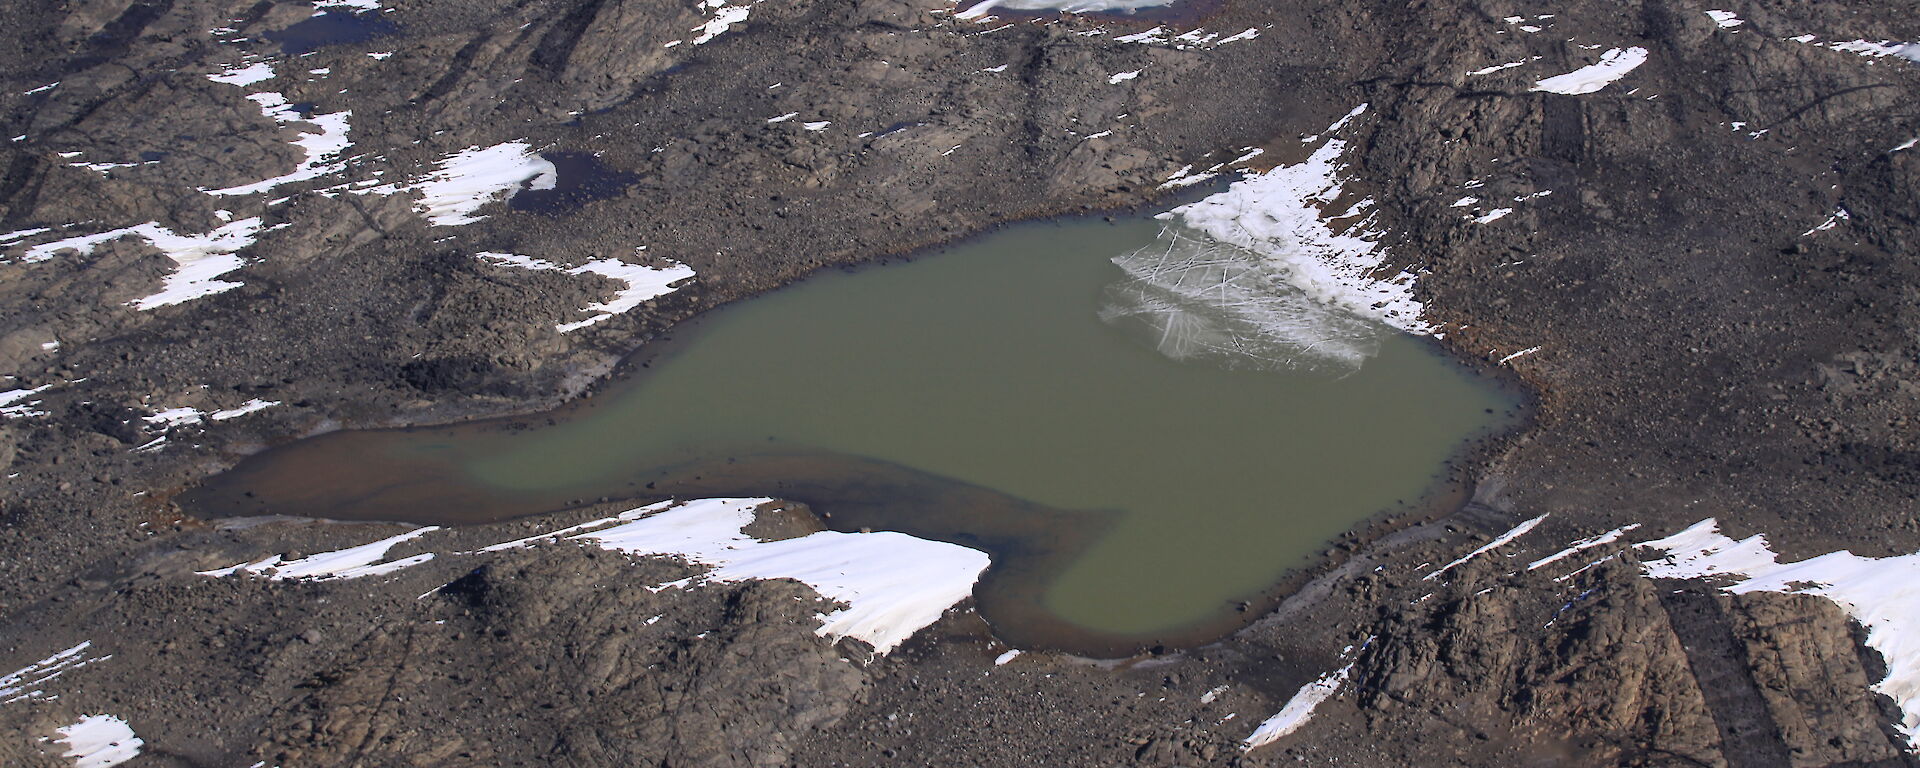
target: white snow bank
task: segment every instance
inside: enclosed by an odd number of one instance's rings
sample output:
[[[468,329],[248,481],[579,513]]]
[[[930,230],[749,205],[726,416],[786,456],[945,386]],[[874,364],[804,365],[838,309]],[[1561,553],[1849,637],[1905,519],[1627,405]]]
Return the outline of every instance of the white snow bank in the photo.
[[[1736,541],[1719,532],[1715,518],[1708,518],[1670,537],[1642,543],[1638,547],[1663,550],[1667,557],[1643,563],[1644,574],[1652,578],[1679,579],[1713,577],[1724,580],[1723,590],[1733,593],[1769,592],[1814,595],[1832,600],[1868,631],[1866,644],[1880,653],[1887,664],[1887,676],[1872,687],[1893,699],[1903,712],[1899,729],[1906,737],[1909,750],[1920,752],[1920,614],[1913,607],[1920,604],[1920,553],[1884,558],[1862,557],[1843,550],[1791,563],[1780,563],[1762,534]]]
[[[216,411],[210,414],[209,418],[215,421],[222,421],[253,413],[274,406],[279,405],[281,401],[267,401],[257,398],[253,398],[235,408]]]
[[[1208,238],[1258,254],[1289,283],[1317,301],[1410,333],[1430,333],[1432,328],[1420,318],[1423,308],[1413,295],[1413,273],[1391,270],[1378,243],[1378,234],[1366,229],[1373,201],[1361,199],[1340,215],[1356,221],[1342,227],[1327,221],[1328,207],[1345,192],[1340,160],[1349,144],[1333,135],[1367,110],[1362,104],[1328,128],[1325,142],[1300,164],[1280,167],[1238,181],[1222,192],[1158,216]]]
[[[106,768],[123,763],[139,755],[144,741],[136,736],[133,730],[125,720],[111,715],[89,715],[72,725],[57,728],[60,737],[54,741],[67,745],[67,749],[61,756],[73,758],[76,768]]]
[[[201,190],[209,194],[223,196],[249,195],[267,192],[281,185],[309,180],[340,171],[345,167],[342,162],[327,162],[331,158],[336,158],[352,145],[349,137],[351,112],[347,111],[303,117],[279,92],[261,92],[246,97],[258,104],[263,114],[278,123],[304,122],[316,127],[318,132],[301,132],[292,143],[301,149],[304,155],[292,172],[256,182],[223,189]]]
[[[705,0],[701,5],[714,14],[701,26],[690,30],[698,34],[690,41],[695,45],[704,44],[726,32],[734,25],[744,22],[750,15],[750,6],[727,6],[724,0]]]
[[[182,235],[153,222],[90,235],[68,238],[32,247],[25,252],[21,261],[32,263],[47,260],[62,251],[72,250],[84,257],[105,242],[129,236],[142,238],[175,262],[175,270],[167,275],[159,292],[130,302],[131,306],[144,310],[175,304],[241,287],[243,283],[224,281],[216,278],[245,265],[236,252],[254,243],[262,229],[260,217],[252,217],[231,222],[202,235]]]
[[[380,562],[392,547],[439,529],[435,526],[426,526],[395,536],[347,549],[320,553],[296,560],[284,561],[281,555],[274,555],[258,561],[197,573],[204,576],[221,577],[242,573],[262,576],[274,580],[309,579],[315,580],[346,579],[381,575],[431,560],[434,554],[425,553],[385,563]]]
[[[179,408],[164,409],[142,418],[143,421],[161,428],[170,428],[176,426],[191,425],[200,423],[203,413],[196,408],[184,406]]]
[[[1600,61],[1569,73],[1539,80],[1530,90],[1572,95],[1593,93],[1620,79],[1648,60],[1648,51],[1640,47],[1631,47],[1626,49],[1614,48],[1602,54]]]
[[[1497,363],[1504,364],[1521,357],[1535,353],[1543,349],[1543,346],[1534,346],[1514,352],[1502,357]]]
[[[1432,580],[1452,569],[1469,561],[1478,556],[1505,545],[1530,531],[1548,517],[1550,513],[1524,521],[1486,544],[1424,576],[1422,580]]]
[[[741,531],[754,520],[754,510],[772,499],[756,498],[665,502],[647,507],[651,514],[617,526],[572,537],[636,555],[671,555],[714,568],[703,578],[719,582],[788,578],[807,584],[828,599],[846,604],[848,608],[820,615],[819,635],[863,639],[879,654],[888,653],[915,632],[937,621],[948,609],[966,599],[989,560],[985,553],[951,544],[934,542],[892,532],[850,534],[826,531],[788,540],[759,542]]]
[[[51,228],[45,227],[38,227],[19,230],[3,234],[0,234],[0,245],[8,245],[31,236],[51,231]]]
[[[185,406],[161,410],[151,415],[143,417],[143,421],[165,429],[180,426],[199,424],[203,417],[216,421],[222,421],[242,416],[280,404],[280,401],[267,401],[255,398],[235,408],[216,411],[209,413],[190,406]]]
[[[40,686],[60,676],[68,671],[111,658],[106,656],[95,659],[87,659],[84,654],[91,646],[91,641],[84,641],[70,648],[40,660],[0,677],[0,705],[31,699],[37,699],[46,697]]]
[[[1322,703],[1334,695],[1344,683],[1351,672],[1353,665],[1348,664],[1302,686],[1283,706],[1279,712],[1263,721],[1243,742],[1242,750],[1251,750],[1269,744],[1296,731],[1310,720],[1315,709]]]
[[[485,147],[474,146],[439,161],[437,170],[404,185],[383,185],[352,191],[359,194],[388,195],[415,190],[422,195],[416,207],[434,226],[455,226],[473,223],[486,218],[476,214],[480,208],[502,196],[509,198],[522,189],[551,189],[557,182],[558,174],[554,164],[533,152],[529,143],[516,141]]]
[[[1920,43],[1903,43],[1895,41],[1883,41],[1851,40],[1815,44],[1834,50],[1851,53],[1872,58],[1896,57],[1920,63]],[[1805,39],[1794,38],[1803,42],[1811,42],[1812,36],[1805,36]]]
[[[1477,224],[1488,224],[1498,220],[1512,213],[1515,210],[1511,208],[1496,208],[1480,215],[1471,217],[1471,221]]]
[[[242,87],[277,77],[271,63],[263,61],[250,64],[234,64],[220,72],[207,75],[207,79],[219,83]]]
[[[1136,70],[1120,72],[1110,76],[1107,82],[1112,85],[1116,85],[1123,82],[1135,79],[1145,70]]]
[[[1745,23],[1743,19],[1739,18],[1736,13],[1724,10],[1708,10],[1704,12],[1718,27],[1725,29],[1737,27]]]
[[[1624,534],[1639,528],[1641,524],[1633,523],[1595,536],[1579,540],[1559,552],[1531,563],[1527,566],[1527,570],[1532,571],[1571,556],[1587,549],[1612,543],[1622,538]]]
[[[815,633],[834,638],[853,637],[866,642],[883,655],[971,595],[972,587],[989,563],[988,555],[977,550],[890,532],[850,534],[824,531],[793,539],[762,543],[742,532],[754,519],[758,508],[772,499],[750,498],[661,502],[559,530],[488,546],[466,555],[493,552],[560,540],[578,541],[641,556],[674,556],[712,569],[703,576],[659,586],[656,590],[702,582],[731,582],[765,579],[794,579],[847,608],[816,616],[823,622]],[[393,546],[438,529],[428,526],[369,544],[287,562],[276,556],[199,574],[218,577],[244,573],[276,579],[342,579],[391,573],[433,559],[432,552],[380,563]]]
[[[607,302],[590,304],[579,311],[597,313],[583,320],[557,325],[555,330],[565,333],[589,326],[631,310],[646,301],[677,290],[676,284],[695,277],[694,269],[675,261],[663,259],[666,265],[659,267],[631,264],[612,258],[596,260],[577,267],[568,268],[546,260],[506,253],[483,252],[475,255],[481,259],[504,265],[533,270],[561,271],[569,275],[594,274],[625,283],[625,287],[617,291],[615,297]]]
[[[1527,59],[1498,65],[1493,65],[1469,72],[1467,76],[1479,76],[1489,74],[1511,68],[1523,66],[1527,63]]]
[[[985,17],[992,9],[1001,8],[1024,11],[1056,11],[1071,13],[1122,12],[1171,4],[1175,0],[985,0],[953,16],[958,19],[969,20]]]
[[[22,388],[0,391],[0,415],[9,418],[21,418],[46,415],[46,412],[34,409],[41,401],[28,399],[55,386],[52,383],[33,388]]]

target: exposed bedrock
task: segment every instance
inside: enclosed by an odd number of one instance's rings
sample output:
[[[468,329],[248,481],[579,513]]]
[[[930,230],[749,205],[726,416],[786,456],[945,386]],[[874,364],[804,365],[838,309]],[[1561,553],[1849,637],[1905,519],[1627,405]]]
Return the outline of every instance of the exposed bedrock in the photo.
[[[1842,549],[1877,557],[1920,551],[1920,349],[1915,244],[1920,235],[1920,66],[1872,47],[1920,37],[1914,1],[1712,4],[1684,0],[1233,3],[1190,26],[1257,37],[1200,46],[1119,41],[1152,25],[1083,19],[997,28],[892,0],[768,0],[749,7],[642,0],[391,3],[392,32],[288,56],[275,38],[316,11],[308,4],[104,0],[15,4],[0,35],[0,237],[0,294],[0,393],[32,389],[0,422],[0,672],[90,641],[89,664],[58,677],[57,697],[0,704],[0,763],[68,765],[43,739],[88,713],[124,716],[147,743],[140,765],[864,764],[1909,765],[1890,700],[1868,690],[1885,663],[1832,601],[1645,579],[1631,552],[1572,577],[1486,554],[1430,582],[1419,575],[1542,513],[1529,556],[1634,522],[1650,537],[1715,515],[1738,537],[1763,531],[1793,560]],[[1339,541],[1278,612],[1215,644],[1114,669],[1036,652],[1003,664],[963,614],[877,661],[815,636],[812,595],[784,581],[651,593],[684,567],[565,548],[510,555],[471,573],[442,561],[396,578],[307,584],[193,575],[253,557],[348,548],[373,539],[361,526],[279,525],[215,529],[169,508],[166,496],[260,447],[318,431],[534,411],[590,389],[619,360],[699,311],[766,291],[816,270],[910,251],[1023,217],[1147,202],[1184,166],[1297,162],[1302,142],[1360,104],[1345,172],[1454,353],[1523,378],[1540,396],[1539,422],[1466,458],[1477,503],[1419,526],[1394,515]],[[511,208],[509,191],[543,183],[535,156],[584,152],[624,175],[619,190],[556,215]],[[691,267],[697,278],[604,322],[561,334],[622,284],[575,268],[599,260]],[[1299,732],[1243,755],[1240,741],[1305,685],[1350,662],[1347,681]],[[520,173],[460,204],[429,186],[463,150],[504,148]],[[238,256],[218,292],[142,310],[187,258]],[[1617,81],[1578,95],[1533,89],[1635,48],[1647,58]],[[27,260],[32,247],[151,223],[156,228]],[[201,238],[258,217],[252,242],[233,252]],[[476,257],[483,251],[545,260],[562,269],[518,269]]]

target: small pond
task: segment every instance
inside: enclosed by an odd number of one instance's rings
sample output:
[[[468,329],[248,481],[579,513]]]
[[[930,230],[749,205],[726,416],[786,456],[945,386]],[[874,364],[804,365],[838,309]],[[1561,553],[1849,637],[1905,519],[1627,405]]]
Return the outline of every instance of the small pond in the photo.
[[[272,514],[445,523],[482,522],[551,511],[599,499],[761,494],[808,502],[833,528],[894,530],[986,549],[996,563],[975,593],[983,616],[1009,641],[1093,652],[1194,641],[1229,630],[1248,616],[1239,612],[1361,520],[1432,492],[1444,462],[1468,440],[1511,422],[1519,406],[1502,389],[1452,363],[1423,340],[1310,308],[1284,326],[1296,335],[1330,322],[1330,343],[1306,342],[1295,360],[1271,353],[1241,362],[1228,355],[1184,354],[1168,337],[1192,325],[1140,318],[1155,298],[1118,266],[1169,246],[1160,222],[1142,217],[1110,223],[1086,218],[1012,227],[907,263],[828,273],[697,319],[592,398],[548,414],[451,426],[332,433],[263,452],[182,498],[202,515]]]

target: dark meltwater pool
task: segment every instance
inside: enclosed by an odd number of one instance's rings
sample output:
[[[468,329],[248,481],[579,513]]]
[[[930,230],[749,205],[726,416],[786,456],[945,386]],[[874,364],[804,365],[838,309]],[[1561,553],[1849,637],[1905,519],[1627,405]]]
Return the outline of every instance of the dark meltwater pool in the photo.
[[[982,615],[1011,642],[1092,652],[1201,639],[1239,625],[1238,603],[1255,599],[1357,522],[1434,489],[1442,463],[1465,442],[1513,419],[1516,401],[1412,337],[1382,330],[1362,366],[1238,371],[1222,360],[1180,362],[1159,353],[1166,327],[1102,321],[1102,307],[1130,296],[1112,259],[1156,243],[1157,221],[1135,219],[1113,224],[1090,220],[1021,225],[913,262],[831,274],[709,314],[653,347],[651,360],[593,398],[544,415],[453,426],[332,433],[258,454],[182,498],[187,507],[208,515],[272,514],[445,523],[481,522],[551,511],[600,499],[764,494],[807,502],[835,528],[895,530],[984,549],[995,561],[976,593]]]

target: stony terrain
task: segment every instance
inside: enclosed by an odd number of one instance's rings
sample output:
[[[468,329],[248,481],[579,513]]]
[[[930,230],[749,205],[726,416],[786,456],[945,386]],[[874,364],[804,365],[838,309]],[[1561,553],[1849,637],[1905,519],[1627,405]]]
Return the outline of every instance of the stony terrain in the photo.
[[[721,8],[667,0],[405,1],[315,47],[292,31],[316,10],[297,2],[79,0],[10,6],[0,38],[0,375],[0,391],[46,388],[0,405],[0,672],[90,641],[89,664],[0,707],[0,762],[63,766],[53,729],[94,713],[125,717],[146,744],[132,765],[1595,765],[1912,765],[1895,701],[1868,689],[1889,667],[1833,600],[1648,579],[1630,545],[1714,516],[1736,538],[1763,532],[1786,561],[1843,549],[1874,558],[1920,552],[1919,326],[1920,154],[1920,66],[1830,44],[1920,39],[1912,0],[1567,3],[1238,1],[1161,23],[1101,16],[965,22],[930,1],[769,0],[703,43]],[[1470,450],[1457,467],[1473,498],[1457,510],[1398,511],[1349,536],[1270,613],[1216,644],[1101,663],[1035,649],[1008,662],[975,617],[959,611],[886,658],[816,638],[804,586],[758,581],[653,593],[685,567],[580,548],[436,561],[388,578],[304,583],[193,575],[272,552],[309,553],[361,544],[397,529],[290,521],[219,525],[182,516],[168,497],[258,448],[325,430],[531,412],[579,394],[679,320],[831,266],[886,258],[1025,218],[1169,202],[1164,179],[1266,147],[1258,172],[1363,102],[1347,159],[1452,353],[1524,380],[1539,402],[1533,425]],[[507,143],[594,154],[624,182],[546,213],[491,203],[463,226],[434,226],[409,193],[348,192],[417,177],[452,153]],[[229,290],[149,310],[127,305],[159,290],[172,262],[139,236],[29,259],[33,245],[150,222],[175,234],[202,234],[257,215],[261,230]],[[577,332],[554,332],[618,286],[596,276],[501,268],[474,253],[519,253],[573,267],[601,258],[674,260],[699,275],[690,285]],[[207,195],[301,168],[303,122],[262,114],[264,92],[280,93],[300,118],[350,111],[344,167],[253,195]],[[1241,741],[1309,682],[1342,667],[1349,671],[1304,729],[1248,753]],[[1628,45],[1650,54],[1629,77],[1590,94],[1528,90]],[[1638,531],[1537,570],[1521,567],[1584,538],[1637,522]],[[1431,580],[1422,576],[1541,514],[1540,526]],[[570,518],[463,529],[471,545],[544,530]],[[1122,41],[1156,23],[1218,34],[1208,42]],[[151,418],[173,408],[228,413],[258,399],[279,405],[189,425]],[[241,85],[208,79],[264,60],[277,77]]]

